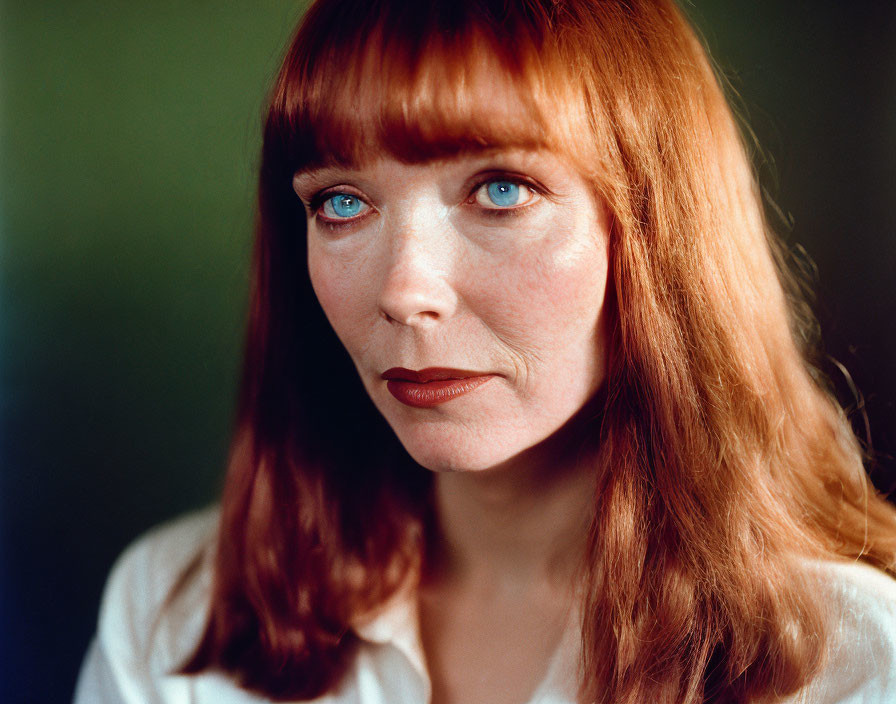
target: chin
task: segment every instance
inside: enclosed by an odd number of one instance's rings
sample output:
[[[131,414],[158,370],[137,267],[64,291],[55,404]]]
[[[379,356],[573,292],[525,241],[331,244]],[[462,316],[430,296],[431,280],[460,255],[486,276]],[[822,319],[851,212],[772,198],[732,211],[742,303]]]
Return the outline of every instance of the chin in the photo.
[[[436,473],[473,472],[486,471],[494,467],[496,463],[483,458],[453,455],[449,456],[430,453],[422,455],[411,454],[413,459],[424,468]]]
[[[526,443],[503,441],[499,438],[492,437],[485,439],[468,432],[460,434],[440,433],[437,438],[430,433],[398,433],[399,438],[409,455],[421,466],[434,472],[472,472],[485,471],[499,467],[528,450]]]
[[[403,442],[404,447],[413,459],[421,466],[434,472],[458,472],[486,470],[500,463],[507,457],[501,457],[494,453],[485,452],[485,448],[480,447],[476,448],[451,447],[440,444]]]

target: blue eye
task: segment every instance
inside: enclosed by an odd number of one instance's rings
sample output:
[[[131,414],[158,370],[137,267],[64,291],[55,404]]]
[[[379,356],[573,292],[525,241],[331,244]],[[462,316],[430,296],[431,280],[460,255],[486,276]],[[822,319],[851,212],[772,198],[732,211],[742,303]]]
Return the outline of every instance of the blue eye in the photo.
[[[345,219],[354,217],[367,210],[370,207],[358,197],[351,194],[340,193],[326,199],[322,205],[322,208],[324,216],[332,219]]]
[[[494,180],[482,184],[477,190],[474,196],[475,203],[489,210],[512,209],[516,206],[525,206],[538,197],[535,191],[524,183],[507,180]]]
[[[488,184],[487,189],[488,197],[494,205],[505,207],[516,205],[519,200],[520,190],[518,184],[507,181],[496,181]]]

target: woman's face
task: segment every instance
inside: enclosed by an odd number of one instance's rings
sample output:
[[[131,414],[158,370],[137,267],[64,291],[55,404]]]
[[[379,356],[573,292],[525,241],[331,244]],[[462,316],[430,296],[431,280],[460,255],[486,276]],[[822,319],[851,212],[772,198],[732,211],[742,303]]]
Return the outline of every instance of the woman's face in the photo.
[[[556,433],[595,393],[605,378],[607,349],[604,316],[608,263],[608,216],[603,205],[582,177],[555,155],[541,151],[504,150],[464,155],[451,159],[407,165],[386,155],[356,168],[330,167],[297,173],[293,183],[308,212],[308,263],[311,281],[324,312],[349,353],[372,399],[415,461],[432,470],[482,470],[503,464]]]

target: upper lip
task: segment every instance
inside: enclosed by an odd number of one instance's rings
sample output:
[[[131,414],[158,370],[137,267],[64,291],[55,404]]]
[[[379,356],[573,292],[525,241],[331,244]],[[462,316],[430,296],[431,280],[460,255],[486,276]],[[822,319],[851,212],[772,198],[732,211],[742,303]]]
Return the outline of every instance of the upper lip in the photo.
[[[384,380],[398,380],[409,381],[417,383],[424,383],[432,381],[436,381],[458,379],[462,379],[487,375],[487,373],[482,372],[439,367],[433,367],[422,369],[418,371],[408,369],[401,367],[393,367],[384,372],[381,376]]]

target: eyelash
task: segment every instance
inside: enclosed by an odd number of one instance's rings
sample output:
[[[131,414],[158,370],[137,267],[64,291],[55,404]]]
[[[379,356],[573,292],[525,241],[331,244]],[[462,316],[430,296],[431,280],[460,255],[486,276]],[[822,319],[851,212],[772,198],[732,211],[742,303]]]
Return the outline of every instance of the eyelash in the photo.
[[[373,207],[359,194],[338,187],[320,192],[311,199],[308,205],[311,215],[317,219],[318,223],[332,231],[338,231],[355,225],[374,211]],[[468,204],[475,204],[478,191],[489,184],[504,181],[528,188],[532,195],[528,201],[520,205],[504,207],[479,207],[480,212],[490,218],[501,218],[516,217],[539,200],[544,191],[530,179],[517,174],[497,172],[493,172],[484,176],[474,184],[464,202]],[[369,207],[365,212],[354,217],[341,219],[332,219],[322,215],[324,204],[330,199],[339,195],[346,195],[356,198]]]

